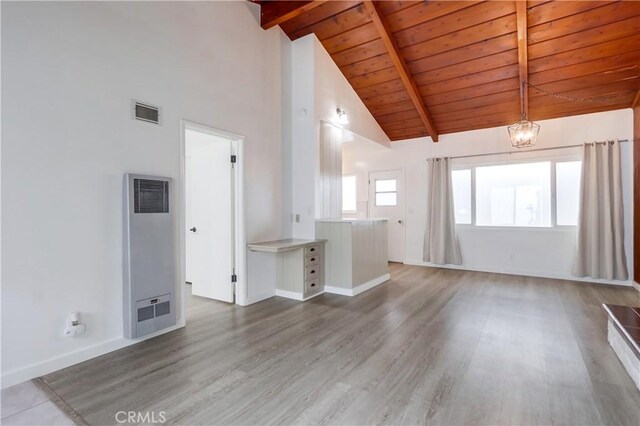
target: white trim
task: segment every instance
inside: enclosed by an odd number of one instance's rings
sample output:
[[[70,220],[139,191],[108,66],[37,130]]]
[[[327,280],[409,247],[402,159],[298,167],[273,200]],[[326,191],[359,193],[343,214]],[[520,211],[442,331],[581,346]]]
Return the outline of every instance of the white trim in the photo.
[[[349,296],[353,296],[353,290],[339,287],[329,286],[325,285],[324,290],[327,293],[340,295]]]
[[[636,290],[640,292],[640,283],[634,281],[633,280],[632,285]]]
[[[495,273],[499,274],[514,275],[542,278],[556,279],[589,283],[609,285],[625,286],[629,287],[633,285],[631,281],[618,281],[600,280],[562,275],[562,274],[549,273],[533,271],[514,269],[483,268],[469,267],[457,265],[439,265],[417,260],[406,260],[403,264],[408,265],[419,266],[469,271]]]
[[[180,153],[181,204],[179,221],[180,227],[179,234],[180,246],[178,251],[180,255],[180,283],[184,284],[186,280],[186,194],[185,134],[186,128],[233,140],[232,141],[232,149],[238,159],[233,169],[235,181],[234,188],[235,216],[234,220],[235,230],[235,240],[234,247],[235,253],[237,281],[235,287],[235,303],[244,306],[248,305],[247,298],[247,282],[246,277],[247,273],[246,262],[246,223],[244,207],[244,143],[246,138],[241,135],[187,120],[181,118],[180,123],[181,132]],[[182,313],[186,314],[186,293],[185,286],[181,284]]]
[[[275,291],[275,295],[281,297],[297,300],[302,301],[304,300],[303,295],[304,294],[300,293],[289,291],[277,289]]]
[[[240,303],[238,300],[238,304],[242,306],[246,306],[271,298],[275,296],[275,293],[271,291],[266,291],[268,292],[263,292],[258,294],[252,295],[250,295],[244,299],[244,303]]]
[[[59,356],[55,357],[11,371],[2,374],[1,381],[2,389],[24,382],[28,380],[48,374],[91,359],[108,353],[158,336],[181,328],[186,325],[183,318],[175,325],[137,339],[128,339],[120,337],[109,340]]]
[[[364,292],[381,284],[389,280],[390,278],[390,272],[383,275],[373,279],[360,285],[352,289],[354,296]]]
[[[314,294],[310,296],[304,298],[303,300],[306,301],[314,298],[318,296],[319,296],[325,292],[323,291],[321,291],[321,292]]]
[[[301,293],[289,291],[284,290],[276,289],[275,294],[277,296],[291,299],[301,301],[305,301],[311,299],[324,293],[324,291],[313,295],[308,297],[303,297],[305,296]]]
[[[328,293],[343,295],[348,296],[355,296],[362,293],[383,283],[390,279],[390,273],[385,274],[369,281],[359,285],[351,289],[341,288],[342,287],[325,286],[325,292]]]

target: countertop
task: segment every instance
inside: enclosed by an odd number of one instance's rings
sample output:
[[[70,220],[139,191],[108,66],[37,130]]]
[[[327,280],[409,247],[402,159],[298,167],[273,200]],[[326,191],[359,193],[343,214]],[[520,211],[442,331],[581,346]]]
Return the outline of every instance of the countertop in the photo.
[[[287,251],[296,249],[307,246],[327,242],[323,239],[284,239],[274,241],[254,243],[248,244],[249,250],[256,251],[275,253]]]

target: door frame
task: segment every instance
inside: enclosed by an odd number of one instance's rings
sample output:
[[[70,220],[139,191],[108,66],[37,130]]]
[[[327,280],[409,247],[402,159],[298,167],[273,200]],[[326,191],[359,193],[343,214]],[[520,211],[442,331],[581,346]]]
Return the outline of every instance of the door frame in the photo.
[[[372,200],[372,174],[379,173],[400,172],[402,179],[401,209],[402,213],[402,251],[400,263],[404,264],[406,253],[406,208],[405,204],[406,196],[405,198],[406,184],[405,186],[406,178],[405,168],[394,168],[396,169],[374,170],[369,170],[367,176],[368,188],[368,217],[372,219],[371,210],[374,206],[375,200],[375,195]]]
[[[181,190],[179,216],[179,251],[180,261],[179,276],[182,311],[186,323],[186,290],[185,286],[186,280],[186,142],[185,138],[186,130],[193,130],[229,139],[231,140],[232,154],[236,156],[236,162],[233,168],[233,184],[232,193],[234,197],[234,248],[235,272],[237,279],[234,289],[235,304],[246,305],[247,293],[246,266],[246,229],[244,205],[244,150],[245,136],[184,119],[180,119],[180,186]]]

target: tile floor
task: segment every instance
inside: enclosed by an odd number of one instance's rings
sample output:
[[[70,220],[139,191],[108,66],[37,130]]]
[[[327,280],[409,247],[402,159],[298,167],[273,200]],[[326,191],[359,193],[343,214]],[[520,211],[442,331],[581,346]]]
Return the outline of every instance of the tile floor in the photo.
[[[74,425],[74,422],[66,416],[64,412],[48,399],[48,395],[37,386],[33,381],[29,381],[1,390],[1,397],[0,424],[5,425],[36,425],[43,426],[54,425],[58,426],[69,425]]]

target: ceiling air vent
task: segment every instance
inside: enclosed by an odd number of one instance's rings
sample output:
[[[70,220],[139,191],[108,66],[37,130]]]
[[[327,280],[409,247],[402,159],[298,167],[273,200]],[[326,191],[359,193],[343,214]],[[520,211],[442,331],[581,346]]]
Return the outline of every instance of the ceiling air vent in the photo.
[[[133,108],[134,118],[140,120],[157,124],[159,124],[159,115],[160,117],[159,107],[154,106],[133,100]]]

